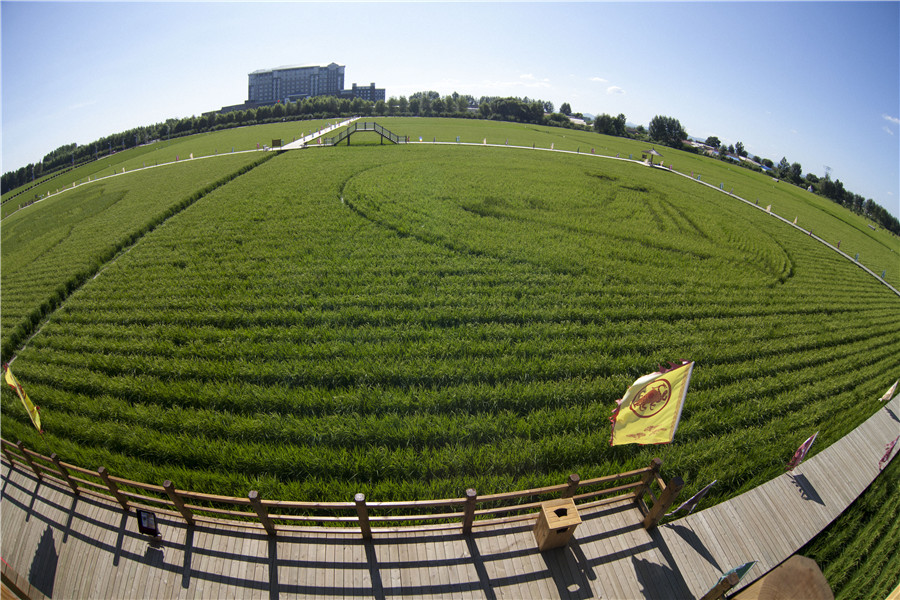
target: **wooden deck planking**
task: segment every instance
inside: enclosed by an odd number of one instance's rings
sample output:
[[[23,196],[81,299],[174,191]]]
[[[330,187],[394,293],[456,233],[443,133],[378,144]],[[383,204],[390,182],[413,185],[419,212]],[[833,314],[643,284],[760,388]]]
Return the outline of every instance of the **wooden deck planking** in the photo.
[[[442,568],[436,568],[432,571],[425,567],[425,575],[436,588],[431,597],[435,600],[443,600],[445,597],[443,591],[444,586],[448,584],[449,580],[447,577],[446,569]],[[437,564],[441,559],[438,553],[439,545],[425,542],[423,545],[424,555],[419,558],[423,561],[425,565],[432,564]],[[421,534],[424,539],[426,534]]]
[[[649,533],[642,527],[643,514],[633,505],[625,509],[616,511],[617,529],[608,531],[612,534],[609,539],[615,540],[619,548],[620,557],[618,563],[626,573],[632,573],[631,577],[622,578],[619,582],[623,588],[624,598],[634,598],[636,593],[651,593],[657,596],[668,596],[673,583],[668,574],[664,558],[660,563],[654,562],[662,559],[661,555],[652,555],[653,540]]]
[[[83,543],[84,539],[94,539],[102,545],[114,546],[116,535],[112,529],[106,529],[92,526],[88,519],[101,516],[103,511],[83,497],[77,497],[73,495],[66,500],[62,500],[63,505],[68,505],[68,512],[62,517],[63,527],[60,548],[60,559],[56,566],[61,575],[54,584],[54,588],[58,585],[63,589],[74,589],[78,582],[71,574],[82,574],[85,564],[95,565],[91,589],[103,587],[109,566],[107,561],[90,560],[95,553],[93,546]],[[47,502],[57,503],[60,499],[58,495],[49,493],[41,497]],[[53,512],[49,511],[43,514],[48,518],[53,518]]]
[[[217,580],[214,573],[220,568],[216,565],[227,562],[227,558],[213,560],[213,555],[219,542],[227,539],[227,535],[218,535],[215,528],[204,532],[196,538],[197,542],[197,577],[198,581],[196,597],[205,598],[216,598]],[[256,597],[255,590],[252,597]]]
[[[521,558],[525,574],[520,584],[520,589],[526,590],[528,595],[536,600],[554,597],[555,589],[548,579],[548,568],[539,551],[536,550],[533,534],[530,529],[527,533],[515,536],[515,551]],[[574,535],[575,544],[580,544],[579,537],[579,529]]]
[[[541,565],[534,561],[535,556],[531,545],[526,544],[527,537],[523,535],[508,534],[510,552],[517,556],[521,566],[521,570],[517,572],[516,585],[514,592],[524,599],[529,600],[536,598],[547,598],[550,594],[549,589],[539,585],[544,580],[536,578],[536,574],[541,572]],[[534,580],[534,585],[530,584]]]
[[[36,545],[30,542],[29,538],[37,534],[41,527],[32,525],[16,529],[12,536],[2,535],[2,545],[4,559],[20,555]],[[29,505],[29,498],[24,492],[23,484],[28,486],[31,481],[15,479],[11,483],[5,480],[4,488],[5,492],[4,497],[16,498],[25,506]],[[18,569],[19,574],[27,580],[29,575],[30,563],[27,568]],[[7,473],[7,480],[18,475],[16,471],[9,469]],[[25,512],[25,526],[33,519],[38,519]],[[4,510],[4,522],[7,518],[8,510]]]
[[[333,589],[350,589],[348,580],[351,576],[352,571],[345,559],[345,553],[347,549],[346,539],[341,535],[336,535],[329,545],[333,547],[334,551],[332,561],[328,564],[340,565],[340,570],[336,569],[329,569],[332,573]]]
[[[733,534],[738,538],[742,540],[745,553],[752,560],[760,560],[770,564],[777,560],[778,555],[769,544],[767,536],[758,534],[764,530],[765,523],[760,520],[758,515],[751,504],[745,502],[742,497],[737,497],[742,500],[738,503],[729,504],[726,508],[726,513],[731,519],[734,527]]]
[[[116,502],[83,494],[76,498],[67,486],[49,479],[39,482],[26,468],[4,468],[2,552],[22,581],[61,597],[84,598],[136,597],[197,598],[347,597],[494,598],[602,597],[611,599],[641,596],[668,598],[704,594],[724,571],[750,560],[759,561],[742,583],[741,588],[790,556],[842,512],[875,478],[885,445],[897,435],[897,422],[882,409],[857,429],[803,463],[792,475],[784,474],[729,501],[663,525],[650,535],[639,524],[642,516],[636,507],[609,506],[587,511],[568,548],[538,552],[531,530],[533,522],[476,527],[469,537],[456,530],[419,532],[377,533],[371,542],[335,529],[314,533],[281,532],[271,540],[262,529],[204,524],[191,528],[173,517],[160,517],[164,541],[156,548],[138,530],[134,512],[125,514]],[[889,403],[895,414],[900,411],[900,398]]]
[[[236,536],[234,547],[234,559],[231,561],[230,568],[227,569],[228,577],[227,581],[231,582],[239,580],[242,575],[243,569],[243,563],[240,558],[247,555],[250,544],[250,539]],[[239,588],[236,585],[229,588],[228,598],[234,600],[238,599]],[[186,544],[185,552],[188,552]]]
[[[227,535],[224,550],[227,560],[222,560],[216,569],[215,574],[219,584],[215,590],[218,598],[229,597],[234,593],[235,586],[230,584],[235,563],[239,561],[240,551],[242,547],[242,541],[237,535]]]
[[[698,539],[692,523],[672,523],[673,528],[667,530],[660,527],[658,533],[662,538],[664,547],[675,564],[669,566],[682,565],[690,565],[690,569],[683,569],[679,571],[683,584],[689,590],[701,587],[704,581],[701,574],[704,569],[703,565],[704,557],[698,556],[698,552],[691,546],[687,539]],[[677,525],[678,529],[674,529]]]
[[[494,591],[498,598],[509,598],[510,573],[507,572],[505,561],[499,558],[506,550],[505,536],[501,532],[502,528],[491,527],[482,537],[476,537],[476,544],[480,547],[482,562],[483,560],[488,581],[494,582]]]
[[[611,598],[622,598],[633,597],[637,588],[628,581],[618,578],[615,573],[624,572],[633,568],[629,558],[626,565],[621,557],[626,553],[630,545],[621,535],[604,535],[601,542],[596,542],[587,548],[595,553],[606,553],[607,560],[602,563],[605,579],[609,584],[610,590],[607,592]],[[599,529],[605,534],[609,534],[622,528],[624,521],[621,517],[621,512],[617,510],[611,510],[606,517],[595,520]]]
[[[468,580],[467,566],[461,560],[461,555],[457,541],[454,536],[448,536],[438,543],[449,565],[448,574],[450,585],[446,594],[452,596],[449,590],[458,590],[459,597],[463,598],[467,600],[474,598],[474,593],[465,586],[459,587]]]
[[[433,564],[436,557],[436,545],[431,540],[432,538],[428,532],[419,532],[416,537],[418,538],[416,548],[413,554],[413,559],[417,566],[417,576],[419,583],[422,588],[427,590],[427,597],[436,600],[440,600],[444,597],[444,593],[440,576],[440,572],[446,570],[442,568],[432,568],[429,566]]]
[[[730,565],[726,563],[734,557],[747,556],[747,551],[735,536],[734,528],[731,522],[731,516],[723,505],[722,510],[709,514],[705,523],[713,539],[717,541],[720,549],[722,562],[719,562],[721,569],[726,571],[738,565]]]
[[[477,592],[478,575],[473,564],[470,560],[466,560],[469,556],[469,552],[462,538],[461,534],[447,538],[449,543],[444,547],[455,560],[456,564],[454,587],[462,587],[462,597],[468,599],[482,598],[482,594]]]

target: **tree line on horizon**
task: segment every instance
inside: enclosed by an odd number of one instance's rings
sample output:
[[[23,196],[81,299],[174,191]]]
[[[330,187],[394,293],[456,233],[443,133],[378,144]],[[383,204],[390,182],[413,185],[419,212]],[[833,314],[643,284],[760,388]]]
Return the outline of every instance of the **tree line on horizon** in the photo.
[[[519,122],[597,132],[601,134],[655,142],[689,152],[699,152],[694,146],[684,144],[688,137],[680,122],[672,117],[657,115],[651,121],[647,130],[641,124],[635,128],[626,127],[626,115],[599,114],[592,119],[573,112],[569,103],[564,101],[557,113],[552,102],[526,97],[474,96],[455,93],[443,96],[435,91],[422,91],[409,95],[374,101],[323,96],[309,97],[293,102],[279,103],[240,110],[216,111],[136,128],[101,138],[89,144],[66,144],[45,155],[41,161],[4,173],[0,179],[0,193],[5,193],[51,174],[131,148],[161,140],[243,126],[288,120],[319,119],[357,115],[366,116],[407,116],[465,118]],[[774,171],[778,178],[813,191],[856,213],[869,218],[895,234],[900,235],[900,221],[877,203],[845,189],[840,180],[832,181],[827,173],[823,179],[809,172],[804,178],[800,163],[789,163],[785,157],[776,166],[771,160],[755,156],[753,161]],[[726,148],[715,135],[706,139],[706,144],[719,151],[719,158],[724,161],[736,156],[739,166],[760,171],[764,169],[738,159],[748,156],[741,142]],[[573,122],[572,118],[582,120],[585,124]]]

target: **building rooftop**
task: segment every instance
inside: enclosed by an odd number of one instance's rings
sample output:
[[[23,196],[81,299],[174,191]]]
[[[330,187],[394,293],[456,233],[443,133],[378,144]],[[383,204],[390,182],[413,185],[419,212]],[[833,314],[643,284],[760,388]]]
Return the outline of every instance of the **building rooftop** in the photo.
[[[287,70],[296,69],[315,68],[319,68],[340,67],[345,65],[339,65],[333,62],[329,64],[324,66],[320,65],[285,65],[274,68],[268,69],[259,69],[250,73],[251,74],[259,74],[269,72]]]

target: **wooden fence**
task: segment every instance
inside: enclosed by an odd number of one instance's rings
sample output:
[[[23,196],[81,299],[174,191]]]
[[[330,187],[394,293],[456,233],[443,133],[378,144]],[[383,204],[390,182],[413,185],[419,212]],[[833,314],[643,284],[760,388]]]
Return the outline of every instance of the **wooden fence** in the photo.
[[[660,475],[661,460],[655,457],[646,468],[583,481],[573,473],[564,484],[539,488],[479,496],[475,489],[467,489],[465,497],[428,500],[379,502],[366,500],[363,494],[357,494],[352,502],[305,502],[262,499],[255,489],[245,498],[223,496],[176,489],[172,481],[166,480],[162,486],[132,481],[114,476],[104,467],[92,470],[62,462],[55,453],[47,457],[26,448],[21,441],[15,445],[0,437],[0,448],[12,467],[20,466],[31,470],[41,481],[46,475],[71,488],[75,495],[86,494],[115,499],[127,513],[132,509],[142,509],[184,519],[188,525],[226,520],[231,524],[256,528],[262,526],[270,536],[280,531],[302,531],[308,524],[342,526],[369,539],[375,533],[389,532],[462,528],[463,533],[470,533],[473,527],[537,519],[542,501],[557,497],[572,498],[579,510],[583,510],[629,500],[635,502],[644,516],[643,525],[646,529],[655,527],[675,500],[684,484],[680,477],[675,477],[666,484]]]

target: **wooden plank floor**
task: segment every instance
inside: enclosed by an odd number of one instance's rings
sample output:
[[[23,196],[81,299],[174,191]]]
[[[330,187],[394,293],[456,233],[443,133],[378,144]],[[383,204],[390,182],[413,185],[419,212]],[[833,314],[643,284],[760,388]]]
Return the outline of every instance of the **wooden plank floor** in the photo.
[[[477,527],[466,537],[459,530],[378,534],[368,542],[356,534],[332,530],[267,536],[263,530],[220,525],[199,525],[190,529],[179,519],[159,517],[163,541],[155,545],[138,532],[134,513],[125,514],[117,503],[84,495],[76,498],[65,485],[38,479],[21,467],[13,468],[4,460],[0,472],[2,557],[19,584],[49,598],[368,598],[676,598],[697,598],[713,586],[723,572],[750,560],[760,561],[741,582],[743,587],[789,557],[844,510],[874,479],[886,444],[900,433],[900,398],[896,398],[857,429],[794,470],[729,501],[662,526],[649,533],[640,526],[642,516],[633,503],[621,503],[587,511],[568,548],[538,552],[529,521],[519,525]]]

